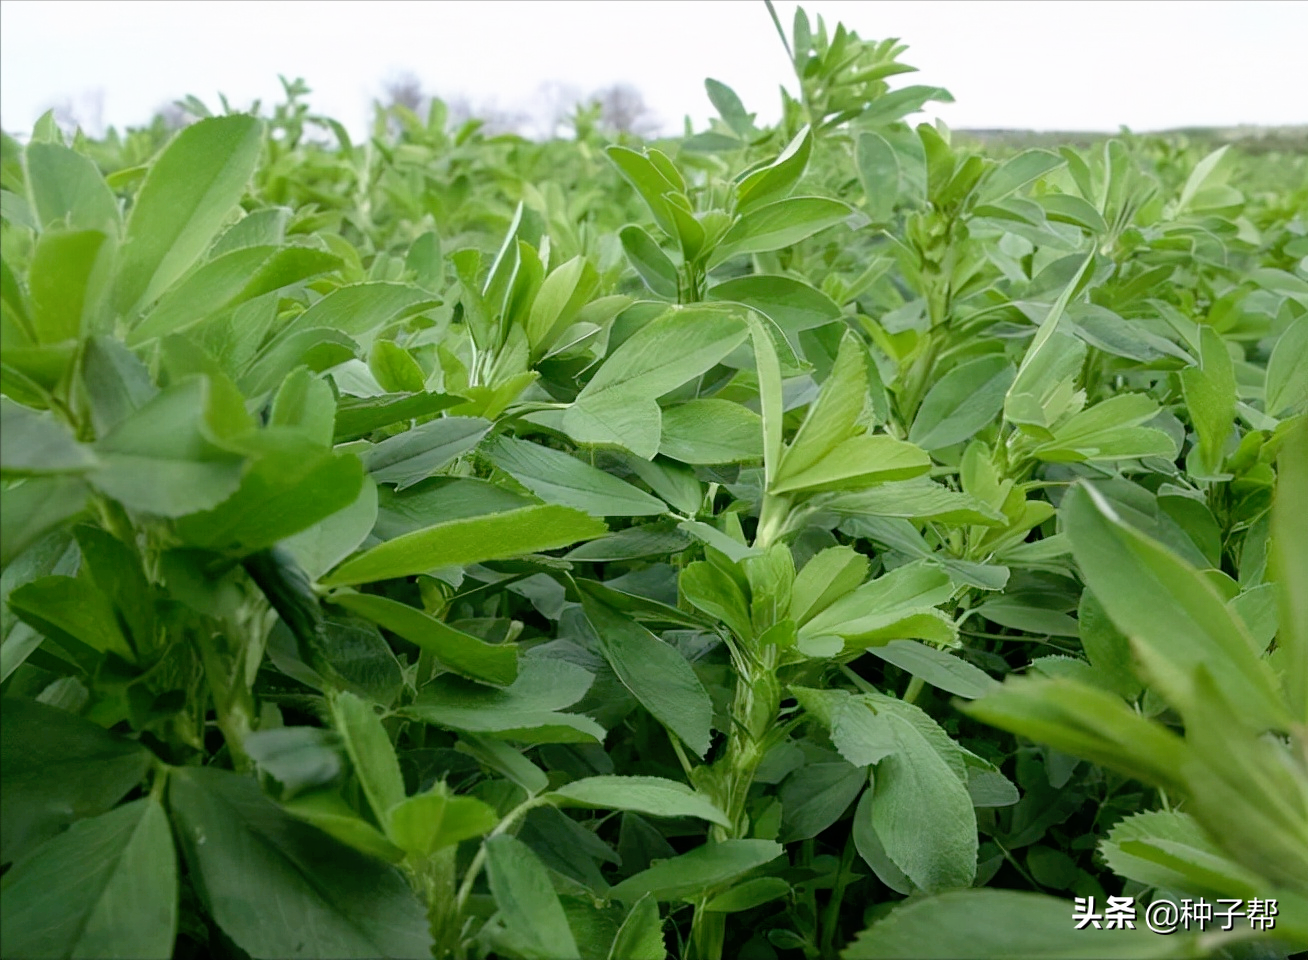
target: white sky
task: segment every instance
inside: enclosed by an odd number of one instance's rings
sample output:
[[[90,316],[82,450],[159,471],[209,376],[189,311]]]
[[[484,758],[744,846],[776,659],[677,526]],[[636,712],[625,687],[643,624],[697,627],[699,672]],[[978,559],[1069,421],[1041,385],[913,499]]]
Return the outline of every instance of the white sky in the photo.
[[[22,133],[48,108],[67,102],[92,123],[98,91],[103,124],[142,124],[158,106],[192,92],[216,109],[218,91],[242,108],[258,97],[268,106],[280,98],[277,73],[308,80],[313,110],[335,116],[356,132],[367,129],[371,103],[387,80],[410,71],[430,93],[531,111],[546,80],[586,93],[618,81],[636,85],[669,132],[677,130],[688,113],[700,128],[712,111],[701,83],[707,75],[729,84],[762,120],[774,120],[779,110],[778,84],[795,90],[793,74],[762,2],[683,0],[384,2],[325,2],[1,0],[0,5],[0,122],[7,131]],[[810,0],[809,17],[843,22],[866,39],[900,38],[911,47],[903,59],[921,70],[891,81],[946,86],[957,101],[930,110],[954,127],[1140,131],[1190,125],[1297,124],[1308,122],[1308,4],[1299,0],[1218,2],[930,0]],[[796,4],[777,2],[787,30]]]

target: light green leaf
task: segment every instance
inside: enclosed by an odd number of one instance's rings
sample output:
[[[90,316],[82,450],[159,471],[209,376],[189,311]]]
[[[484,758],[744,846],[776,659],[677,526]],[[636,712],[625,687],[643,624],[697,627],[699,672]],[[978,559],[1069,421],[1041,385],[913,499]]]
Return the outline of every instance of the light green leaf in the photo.
[[[1237,398],[1237,386],[1232,359],[1221,336],[1211,326],[1203,325],[1200,330],[1200,361],[1198,366],[1187,367],[1179,373],[1188,412],[1198,439],[1198,465],[1208,476],[1217,476],[1222,465],[1223,449],[1232,429]]]
[[[352,503],[282,541],[281,546],[291,554],[310,580],[317,580],[348,556],[363,543],[373,529],[378,515],[378,488],[370,478],[364,477],[357,496]]]
[[[1115,624],[1131,639],[1152,682],[1169,701],[1182,708],[1191,701],[1194,669],[1203,663],[1234,708],[1259,727],[1278,725],[1284,718],[1274,679],[1265,662],[1258,660],[1254,642],[1241,621],[1234,617],[1210,581],[1163,546],[1124,523],[1093,488],[1078,486],[1068,493],[1062,508],[1075,557],[1087,582]]]
[[[611,353],[564,414],[562,428],[577,442],[618,446],[649,460],[657,453],[661,431],[661,415],[655,399],[711,368],[743,341],[747,329],[734,306],[695,305],[671,308],[641,328]]]
[[[116,307],[125,315],[154,300],[193,264],[216,234],[241,197],[258,161],[263,132],[263,122],[252,116],[240,114],[199,120],[179,133],[154,162],[135,201],[127,223],[115,296]]]
[[[8,397],[0,397],[0,471],[7,477],[45,474],[82,473],[98,464],[89,447],[77,442],[69,430],[48,412],[39,412],[13,402]]]
[[[333,594],[332,602],[372,621],[411,642],[436,657],[441,665],[471,679],[502,686],[511,684],[518,675],[518,649],[516,644],[491,644],[451,626],[415,608],[383,596],[344,591]]]
[[[427,722],[461,731],[530,742],[600,742],[605,734],[604,729],[584,714],[559,712],[583,699],[594,678],[588,670],[565,661],[527,658],[521,661],[517,679],[505,689],[490,688],[446,675],[426,685],[417,700],[402,710],[405,714]]]
[[[610,892],[611,898],[627,902],[633,902],[648,894],[660,901],[691,899],[765,864],[782,855],[784,848],[776,842],[755,839],[738,839],[704,844],[687,853],[662,861],[614,886]]]
[[[765,204],[747,212],[727,231],[710,256],[707,265],[710,269],[735,256],[776,250],[793,245],[827,228],[843,222],[850,216],[851,209],[841,201],[823,197],[793,197]]]
[[[607,530],[603,523],[579,511],[556,505],[542,505],[441,523],[398,536],[345,563],[323,581],[326,586],[343,586],[402,577],[450,566],[460,566],[557,548],[603,535]]]
[[[955,891],[903,904],[866,930],[840,954],[844,960],[931,960],[945,956],[962,960],[987,960],[1000,956],[1014,960],[1142,960],[1201,957],[1208,952],[1196,936],[1159,936],[1140,924],[1135,928],[1108,932],[1091,928],[1075,930],[1073,902],[1041,894],[993,889]]]
[[[457,457],[474,449],[491,428],[490,421],[474,417],[441,417],[386,439],[372,447],[363,454],[363,464],[377,483],[395,483],[397,490],[403,490],[426,478],[447,465]]]
[[[753,275],[724,281],[709,289],[707,296],[709,300],[737,302],[744,305],[769,318],[783,332],[793,345],[797,343],[799,332],[824,326],[840,318],[842,309],[828,296],[807,283],[790,277],[765,275]]]
[[[712,464],[731,463],[761,459],[763,454],[762,422],[759,416],[740,404],[720,399],[696,399],[665,409],[662,414],[662,431],[659,452],[672,459],[691,464]]]
[[[1118,875],[1144,884],[1172,889],[1200,890],[1217,897],[1256,897],[1266,881],[1228,859],[1190,815],[1181,812],[1156,810],[1136,813],[1118,822],[1099,845],[1100,852],[1108,866]]]
[[[786,881],[778,877],[758,877],[744,882],[712,898],[703,908],[708,913],[727,913],[742,912],[772,901],[790,893],[791,887]]]
[[[213,508],[236,491],[241,482],[242,458],[215,445],[205,434],[203,419],[214,392],[208,379],[194,376],[165,388],[119,424],[95,446],[104,466],[87,476],[91,484],[135,511],[173,517]]]
[[[348,691],[342,691],[329,698],[333,723],[343,740],[361,786],[379,822],[385,824],[388,812],[405,799],[404,784],[398,761],[388,735],[372,705]]]
[[[1002,354],[977,358],[953,368],[934,384],[919,407],[908,437],[911,442],[925,449],[932,450],[962,442],[990,423],[1003,409],[1004,398],[1017,372],[1012,365]]]
[[[977,853],[976,819],[969,793],[945,761],[914,725],[892,713],[879,715],[886,718],[886,732],[895,742],[895,751],[878,763],[875,774],[872,820],[874,830],[891,860],[920,888],[929,892],[970,885],[975,877]]]
[[[29,143],[25,150],[27,177],[33,208],[43,230],[58,222],[76,230],[101,230],[116,236],[120,227],[118,203],[95,164],[89,157],[61,144],[38,142]]]
[[[543,500],[582,510],[594,517],[615,516],[644,516],[662,514],[667,508],[663,502],[638,488],[565,452],[501,434],[486,445],[483,451],[491,461]]]
[[[636,901],[615,936],[607,960],[666,960],[667,953],[657,901],[650,895]]]
[[[650,235],[638,226],[630,225],[623,228],[619,233],[621,244],[629,262],[650,290],[657,296],[667,300],[677,301],[679,291],[679,278],[676,266]]]
[[[984,722],[1145,781],[1172,790],[1182,789],[1178,774],[1187,757],[1185,742],[1165,727],[1145,719],[1119,697],[1107,691],[1069,680],[1010,677],[997,692],[958,707],[961,711]]]
[[[1278,460],[1279,477],[1273,506],[1272,525],[1273,542],[1271,551],[1279,571],[1278,608],[1281,627],[1278,643],[1283,659],[1283,688],[1291,715],[1308,724],[1308,538],[1301,534],[1302,517],[1308,516],[1308,423],[1300,422],[1297,428],[1287,437]]]
[[[942,690],[970,700],[999,689],[999,683],[978,668],[956,656],[911,640],[896,640],[884,645],[871,647],[870,652]]]
[[[566,784],[551,792],[551,798],[585,807],[633,811],[655,816],[671,817],[686,816],[696,817],[726,827],[730,826],[727,816],[710,801],[684,784],[658,777],[605,775],[589,777]]]
[[[1269,415],[1279,417],[1303,411],[1299,409],[1308,406],[1308,316],[1300,316],[1289,325],[1277,340],[1267,364],[1264,408]]]
[[[388,836],[395,844],[416,857],[425,857],[440,849],[490,832],[499,821],[496,810],[477,798],[453,796],[444,783],[439,783],[430,790],[404,800],[390,810],[385,820]]]

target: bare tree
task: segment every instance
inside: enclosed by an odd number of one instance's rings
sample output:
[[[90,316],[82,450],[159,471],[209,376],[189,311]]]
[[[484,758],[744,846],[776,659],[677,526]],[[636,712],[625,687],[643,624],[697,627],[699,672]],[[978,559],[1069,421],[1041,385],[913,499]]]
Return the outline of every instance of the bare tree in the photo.
[[[600,106],[600,125],[613,132],[647,136],[657,131],[660,126],[659,120],[645,101],[642,93],[630,84],[620,83],[598,91],[593,98]]]
[[[430,97],[424,93],[420,79],[411,72],[405,72],[384,84],[384,106],[402,106],[420,116],[430,102]]]

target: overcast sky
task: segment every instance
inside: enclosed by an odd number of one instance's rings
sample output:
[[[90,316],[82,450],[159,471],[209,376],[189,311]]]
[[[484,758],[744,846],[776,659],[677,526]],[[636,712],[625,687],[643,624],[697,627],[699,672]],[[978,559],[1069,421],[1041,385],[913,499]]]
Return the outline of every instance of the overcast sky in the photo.
[[[389,79],[412,73],[429,93],[510,109],[540,110],[542,84],[549,80],[583,94],[619,81],[637,86],[667,131],[676,131],[688,113],[699,128],[712,111],[702,85],[706,75],[729,84],[764,121],[779,114],[778,84],[795,85],[787,59],[762,2],[695,0],[576,2],[477,0],[434,2],[321,2],[1,0],[0,5],[0,122],[7,131],[24,133],[45,109],[68,103],[86,123],[143,124],[157,107],[189,93],[216,107],[219,91],[242,108],[258,97],[267,105],[280,97],[277,75],[304,76],[314,91],[309,103],[357,132],[367,128],[371,103]],[[954,127],[1140,131],[1192,125],[1295,124],[1308,122],[1308,81],[1304,66],[1308,32],[1308,4],[1301,0],[1217,2],[1069,2],[987,2],[983,0],[815,0],[805,5],[811,16],[844,23],[867,39],[898,37],[911,47],[903,59],[921,71],[891,81],[944,86],[957,100],[932,111]],[[796,4],[778,1],[777,9],[787,27]]]

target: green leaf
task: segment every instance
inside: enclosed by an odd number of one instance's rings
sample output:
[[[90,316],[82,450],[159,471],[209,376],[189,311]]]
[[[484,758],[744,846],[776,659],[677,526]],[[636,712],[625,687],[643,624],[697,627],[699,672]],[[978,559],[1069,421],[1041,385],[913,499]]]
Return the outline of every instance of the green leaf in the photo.
[[[405,958],[429,956],[431,940],[424,911],[397,870],[329,839],[319,830],[292,817],[264,798],[255,780],[213,767],[183,767],[170,772],[168,796],[176,833],[201,902],[220,927],[240,948],[256,958],[279,958],[297,955],[344,958]]]
[[[824,610],[809,619],[800,629],[800,639],[834,635],[865,646],[870,638],[889,640],[910,638],[905,635],[893,636],[895,625],[948,599],[953,594],[953,586],[946,571],[921,563],[905,565],[868,583],[836,600]]]
[[[174,285],[128,334],[126,343],[133,347],[195,327],[211,318],[231,316],[236,307],[265,294],[272,294],[339,266],[340,259],[324,251],[305,247],[250,246],[237,249],[208,261]]]
[[[1281,629],[1277,642],[1283,658],[1283,689],[1291,715],[1308,723],[1308,539],[1299,533],[1302,518],[1308,514],[1308,426],[1302,423],[1287,437],[1278,459],[1279,474],[1272,515],[1272,551],[1279,574],[1278,606]]]
[[[1087,583],[1117,626],[1131,639],[1153,684],[1172,703],[1182,708],[1191,701],[1194,669],[1204,664],[1231,705],[1251,722],[1262,727],[1279,725],[1285,719],[1274,679],[1265,662],[1258,660],[1253,639],[1208,579],[1163,546],[1124,523],[1093,488],[1078,486],[1068,493],[1062,508],[1075,557]]]
[[[1264,409],[1270,416],[1283,417],[1290,414],[1305,412],[1301,408],[1308,407],[1308,317],[1300,316],[1284,330],[1273,348],[1267,365]]]
[[[866,199],[865,212],[875,221],[883,223],[890,220],[896,208],[902,206],[913,208],[924,206],[927,198],[927,162],[922,142],[914,132],[890,127],[877,132],[865,132],[858,135],[855,148],[855,162]]]
[[[362,456],[365,468],[377,483],[395,483],[397,490],[403,490],[425,479],[446,466],[457,457],[475,448],[493,426],[489,421],[475,417],[441,417],[386,439],[368,449]]]
[[[921,85],[911,85],[878,96],[859,113],[858,121],[861,126],[871,127],[885,125],[917,112],[929,101],[952,102],[954,98],[944,88]]]
[[[650,159],[633,150],[618,146],[610,146],[606,151],[609,158],[646,203],[660,229],[671,238],[677,236],[676,226],[669,209],[669,202],[663,198],[667,193],[680,193],[682,189],[668,179]]]
[[[390,839],[415,857],[425,857],[440,849],[490,832],[500,820],[494,809],[476,798],[453,796],[444,783],[439,783],[429,791],[406,799],[391,809],[385,821]]]
[[[932,892],[971,885],[976,873],[977,839],[975,813],[965,785],[915,726],[893,713],[884,714],[887,734],[894,740],[896,750],[876,765],[871,823],[889,858],[922,890]]]
[[[786,336],[793,345],[797,344],[799,332],[821,327],[839,319],[842,314],[840,306],[828,296],[807,283],[790,277],[765,275],[754,275],[724,281],[709,289],[706,296],[710,300],[735,302],[748,307],[769,318]]]
[[[709,746],[712,718],[712,705],[708,694],[685,657],[675,648],[660,639],[642,626],[622,615],[583,589],[582,600],[586,615],[599,638],[601,651],[623,684],[651,714],[698,756],[703,757]]]
[[[1192,817],[1185,813],[1159,810],[1136,813],[1118,822],[1098,847],[1108,866],[1118,875],[1149,885],[1172,889],[1198,890],[1219,897],[1257,897],[1265,881],[1227,858]]]
[[[553,345],[566,328],[572,323],[583,306],[590,301],[599,284],[599,275],[586,259],[578,256],[559,266],[544,279],[532,305],[524,328],[533,353],[538,356]]]
[[[33,580],[10,593],[9,603],[13,610],[27,622],[71,651],[82,644],[98,653],[114,653],[131,663],[136,662],[136,654],[123,632],[110,599],[93,584],[84,579],[60,576],[51,576]]]
[[[103,437],[134,412],[146,404],[158,391],[151,381],[148,369],[139,359],[118,341],[109,337],[95,336],[88,339],[83,348],[81,376],[91,408],[91,420],[96,436]]]
[[[635,902],[647,894],[660,901],[693,899],[781,856],[785,850],[779,843],[756,839],[737,839],[707,843],[681,855],[663,861],[626,879],[611,889],[610,898],[627,902]]]
[[[89,448],[77,442],[67,428],[47,412],[39,412],[13,402],[6,397],[0,397],[0,470],[6,477],[84,472],[98,464]]]
[[[387,863],[399,864],[405,857],[405,851],[395,845],[369,821],[364,819],[333,790],[317,790],[282,801],[281,808],[293,817],[314,827],[359,852]]]
[[[712,898],[703,908],[708,913],[730,913],[748,910],[787,895],[791,892],[791,887],[786,881],[778,877],[758,877],[744,882]]]
[[[74,821],[106,812],[143,779],[151,763],[151,755],[144,747],[65,711],[36,701],[6,697],[2,702],[3,722],[0,726],[0,749],[5,760],[0,768],[0,787],[5,797],[0,809],[0,861],[8,863],[25,855],[27,851],[61,832]]]
[[[335,330],[364,344],[370,343],[372,335],[389,324],[440,302],[428,292],[414,285],[382,281],[369,281],[337,288],[320,299],[286,326],[269,350],[293,335],[319,328]]]
[[[619,231],[619,237],[628,261],[650,290],[657,296],[666,300],[677,301],[679,292],[679,278],[676,266],[650,235],[638,226],[630,225]]]
[[[793,772],[782,784],[778,795],[783,807],[783,818],[777,839],[785,843],[812,839],[835,823],[859,795],[867,782],[867,769],[841,761],[808,764]]]
[[[667,953],[657,901],[653,897],[645,896],[636,901],[615,936],[607,960],[665,960]]]
[[[983,181],[977,195],[977,204],[994,203],[1007,197],[1046,174],[1066,165],[1066,159],[1045,149],[1029,149],[1011,157],[990,171]]]
[[[393,424],[431,415],[464,402],[461,397],[437,393],[419,393],[415,394],[387,394],[369,397],[342,396],[337,403],[334,424],[333,441],[337,443],[356,439]]]
[[[656,515],[666,512],[666,506],[661,500],[604,471],[590,465],[562,451],[502,435],[485,445],[484,452],[492,463],[509,474],[543,500],[581,510],[595,517]]]
[[[870,652],[942,690],[970,700],[995,691],[1001,685],[983,671],[964,660],[950,654],[911,640],[895,640],[887,644],[870,648]]]
[[[1158,415],[1159,407],[1156,401],[1144,394],[1119,394],[1074,415],[1052,431],[1053,439],[1039,446],[1035,452],[1036,456],[1047,461],[1087,460],[1096,461],[1158,456],[1173,459],[1178,451],[1174,439],[1162,430],[1138,426]]]
[[[1048,429],[1058,419],[1071,401],[1074,388],[1074,378],[1084,359],[1086,349],[1083,342],[1059,330],[1063,316],[1082,278],[1093,262],[1095,254],[1091,251],[1051,306],[1025,353],[1016,376],[1007,393],[1004,408],[1005,416],[1010,422]]]
[[[1179,374],[1188,412],[1198,439],[1198,467],[1209,476],[1217,476],[1222,465],[1223,449],[1232,429],[1237,398],[1237,387],[1233,362],[1222,338],[1211,326],[1201,326],[1199,337],[1200,363],[1182,370]]]
[[[1009,677],[999,691],[958,707],[961,711],[984,722],[1110,768],[1171,791],[1183,789],[1178,774],[1187,757],[1185,742],[1165,727],[1147,720],[1111,692],[1069,680]]]
[[[273,402],[269,417],[269,425],[275,427],[291,427],[316,446],[329,448],[333,441],[333,427],[336,409],[336,401],[329,384],[305,368],[298,368],[289,375],[279,388]]]
[[[388,812],[405,799],[404,783],[397,758],[387,733],[372,705],[346,690],[329,698],[333,723],[341,736],[363,790],[379,822],[385,824]]]
[[[47,532],[79,514],[85,509],[89,492],[84,482],[78,478],[65,476],[50,476],[28,479],[17,485],[6,485],[0,492],[0,566],[7,566],[10,561]]]
[[[986,960],[999,956],[1019,960],[1141,960],[1198,957],[1208,954],[1197,936],[1159,936],[1140,924],[1134,929],[1121,929],[1108,932],[1091,928],[1076,930],[1072,902],[1041,894],[993,889],[955,891],[903,904],[860,934],[840,955],[846,960],[929,960],[946,956],[963,960]]]
[[[738,315],[738,308],[719,305],[694,305],[686,307],[673,307],[645,325],[611,353],[564,414],[563,429],[577,442],[618,446],[648,460],[657,453],[661,432],[661,414],[655,399],[713,367],[745,339],[747,328]]]
[[[182,130],[154,162],[129,215],[114,298],[121,313],[132,313],[155,299],[193,264],[217,233],[241,197],[257,163],[263,135],[263,122],[250,115],[233,115],[202,120]]]
[[[572,930],[545,868],[529,847],[512,837],[502,834],[488,840],[485,845],[488,880],[500,916],[512,939],[516,952],[531,960],[575,960],[580,956]]]
[[[990,355],[973,360],[953,368],[934,384],[919,407],[908,436],[909,441],[925,449],[934,450],[966,440],[989,424],[1003,409],[1004,398],[1017,372],[1003,355]]]
[[[242,478],[238,490],[213,510],[191,514],[178,521],[177,532],[187,544],[243,555],[257,552],[299,533],[350,506],[359,497],[365,478],[359,460],[351,454],[336,454],[295,437],[282,441],[282,448],[255,461]]]
[[[720,399],[696,399],[665,409],[662,414],[662,431],[659,453],[672,459],[691,464],[720,464],[762,459],[763,450],[762,423],[759,416],[740,404]]]
[[[243,749],[257,763],[260,770],[275,778],[281,788],[280,799],[286,800],[310,790],[330,785],[340,777],[343,768],[340,737],[330,729],[303,726],[287,727],[265,727],[249,733],[242,742]]]
[[[842,223],[850,216],[851,208],[840,201],[823,197],[794,197],[765,204],[753,209],[741,216],[722,238],[710,256],[707,265],[710,270],[734,256],[772,251],[791,246],[829,227]]]
[[[805,172],[812,150],[813,138],[809,127],[804,125],[774,162],[751,173],[736,186],[736,211],[742,215],[767,204],[784,199],[793,189]]]
[[[377,339],[373,343],[368,356],[368,367],[379,384],[388,392],[409,393],[423,392],[425,384],[425,374],[409,352],[391,340]]]
[[[172,517],[214,508],[238,489],[241,481],[242,458],[212,443],[203,425],[206,410],[214,401],[215,389],[207,378],[191,377],[164,389],[123,421],[96,445],[96,451],[105,466],[87,476],[92,485],[132,510]]]
[[[550,795],[556,802],[563,801],[585,807],[631,811],[656,816],[671,817],[688,816],[695,817],[726,827],[731,826],[726,815],[705,797],[684,784],[658,777],[605,775],[585,778],[571,782],[553,790]]]
[[[3,879],[5,907],[0,925],[6,956],[43,957],[104,956],[166,959],[172,957],[178,922],[178,881],[176,857],[166,815],[157,799],[143,798],[101,815],[81,820],[13,866]]]
[[[802,424],[782,456],[773,479],[775,485],[792,475],[813,467],[858,429],[858,421],[866,401],[868,389],[867,358],[861,345],[853,334],[847,331],[841,338],[836,359],[816,401],[811,405]]]
[[[526,658],[520,662],[518,678],[505,689],[488,688],[446,675],[426,685],[417,699],[401,712],[427,722],[465,732],[539,743],[600,742],[605,730],[584,714],[560,712],[583,698],[595,677],[588,671],[567,661]]]
[[[434,655],[442,667],[474,680],[504,686],[512,683],[518,675],[518,647],[513,644],[491,644],[453,627],[413,607],[378,595],[342,591],[333,595],[332,602],[372,621]]]
[[[32,325],[38,344],[54,345],[81,338],[102,328],[100,310],[115,251],[114,245],[105,234],[98,231],[49,230],[42,234],[33,253],[28,279],[32,303]]]
[[[77,151],[54,143],[32,142],[25,149],[27,176],[33,207],[43,230],[58,222],[74,230],[96,230],[116,236],[120,227],[118,203],[93,161]]]
[[[366,552],[339,567],[322,582],[329,586],[343,586],[402,577],[450,566],[461,566],[551,549],[600,536],[608,530],[603,523],[579,511],[556,505],[542,505],[441,523],[401,535]]]

